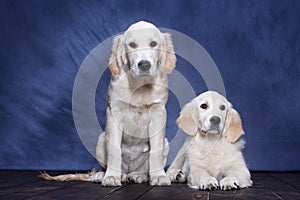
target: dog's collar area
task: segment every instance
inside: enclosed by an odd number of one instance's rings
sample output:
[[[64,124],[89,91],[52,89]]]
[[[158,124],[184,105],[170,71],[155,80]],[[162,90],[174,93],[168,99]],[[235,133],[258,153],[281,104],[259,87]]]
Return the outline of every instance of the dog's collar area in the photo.
[[[149,108],[154,105],[162,104],[161,103],[161,101],[159,100],[155,100],[155,101],[148,103],[143,103],[138,105],[130,104],[132,106],[140,109]]]

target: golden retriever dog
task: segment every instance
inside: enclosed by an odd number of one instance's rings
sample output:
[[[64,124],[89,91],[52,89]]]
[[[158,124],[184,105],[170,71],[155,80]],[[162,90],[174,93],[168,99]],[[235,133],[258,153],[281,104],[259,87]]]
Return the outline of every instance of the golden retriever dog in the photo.
[[[219,187],[223,190],[228,190],[252,186],[252,181],[241,151],[244,146],[244,141],[240,138],[244,133],[241,120],[238,113],[227,100],[226,98],[214,91],[208,91],[203,93],[184,106],[177,121],[178,127],[189,136],[178,153],[175,159],[169,168],[167,174],[172,182],[183,182],[187,179],[188,186],[195,189],[207,190],[214,189]]]
[[[101,167],[107,171],[104,172],[97,172],[93,171],[88,174],[71,174],[52,177],[45,173],[41,175],[44,179],[62,181],[77,180],[101,182],[103,186],[120,186],[122,182],[130,181],[136,183],[148,182],[152,185],[164,186],[172,184],[169,178],[165,173],[164,168],[169,148],[167,139],[165,138],[166,120],[166,111],[165,107],[168,97],[168,81],[167,74],[171,73],[175,66],[176,62],[176,58],[170,35],[167,33],[163,33],[151,23],[141,21],[132,25],[122,34],[115,37],[113,41],[112,52],[109,62],[109,68],[112,74],[108,92],[108,106],[106,112],[107,119],[105,132],[100,135],[96,149],[96,153],[97,159]]]

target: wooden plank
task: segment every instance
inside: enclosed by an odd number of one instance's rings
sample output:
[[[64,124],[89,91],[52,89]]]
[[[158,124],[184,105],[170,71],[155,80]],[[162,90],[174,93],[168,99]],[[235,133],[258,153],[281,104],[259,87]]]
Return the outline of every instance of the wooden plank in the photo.
[[[0,199],[104,199],[178,199],[243,199],[247,200],[264,199],[300,199],[300,192],[299,188],[300,178],[300,173],[252,173],[252,178],[254,182],[253,187],[242,189],[235,191],[223,191],[219,190],[213,191],[202,191],[189,188],[186,183],[182,184],[173,184],[168,187],[154,187],[150,186],[146,183],[142,184],[125,184],[121,187],[103,187],[99,184],[84,182],[64,182],[46,181],[38,178],[37,175],[40,173],[36,171],[0,171]],[[53,175],[68,173],[70,172],[65,172],[57,171],[49,173]]]
[[[271,176],[267,173],[266,172],[264,176],[256,176],[256,174],[254,174],[252,175],[254,183],[253,188],[255,189],[259,189],[269,191],[289,191],[293,192],[293,191],[297,192],[297,189],[285,183],[278,179]]]
[[[39,194],[56,190],[61,189],[63,189],[74,185],[78,183],[74,182],[59,182],[51,181],[42,180],[38,181],[19,185],[15,187],[11,187],[1,190],[0,191],[0,196],[4,196],[6,198],[15,198],[22,199],[30,197]]]
[[[40,177],[39,179],[38,175],[37,171],[6,171],[0,170],[0,191],[3,189],[10,187],[14,187],[31,182],[35,182],[40,180]]]
[[[268,173],[268,175],[269,175],[280,180],[285,183],[288,184],[293,187],[299,190],[300,190],[300,172],[290,172],[288,173]]]
[[[278,187],[281,189],[283,184],[294,189],[288,189],[281,190],[277,189],[276,191],[272,191],[282,199],[300,199],[300,174],[299,172],[295,172],[293,173],[268,173],[268,175],[282,182],[282,185],[279,185]]]
[[[32,200],[41,199],[62,199],[66,200],[70,199],[74,200],[75,199],[92,199],[103,198],[103,197],[121,189],[122,187],[126,187],[126,185],[125,185],[121,187],[104,187],[100,184],[93,183],[89,182],[77,182],[77,184],[70,186],[72,187],[63,188],[59,188],[55,190],[42,193],[43,194],[36,195],[29,198],[27,198]]]
[[[283,199],[282,195],[285,194],[291,194],[291,195],[298,192],[296,189],[275,178],[271,176],[267,173],[254,173],[253,172],[252,177],[254,183],[252,187],[246,189],[242,189],[241,192],[241,198],[248,200],[257,199]]]
[[[12,181],[16,181],[24,179],[33,178],[36,180],[38,179],[39,172],[35,171],[6,171],[0,170],[0,183]]]
[[[40,172],[35,170],[36,171],[30,170],[22,170],[24,171],[18,170],[0,170],[0,190],[9,187],[15,187],[29,183],[33,183],[42,180],[44,180],[37,176],[40,175]],[[69,172],[63,171],[51,171],[51,174],[53,175],[64,174]]]
[[[8,178],[26,177],[28,177],[30,175],[39,174],[39,172],[31,170],[4,170],[0,170],[0,181],[5,179]]]
[[[194,189],[189,188],[186,184],[173,184],[172,186],[163,188],[155,187],[139,199],[145,200],[150,199],[180,199],[185,200],[183,199],[192,200],[198,200],[217,199],[223,200],[226,199],[233,199],[239,192],[240,191],[227,191],[217,190],[209,191],[205,191]],[[234,198],[236,199],[240,199],[242,198]]]
[[[149,199],[166,199],[170,200],[175,199],[207,199],[208,192],[206,191],[202,191],[189,188],[186,183],[174,183],[170,186],[166,187],[154,187],[138,199],[146,200]]]
[[[283,193],[279,194],[280,198],[280,199],[284,199],[299,200],[300,198],[300,194],[298,193],[293,192],[289,192],[287,193]]]
[[[152,186],[149,185],[149,183],[145,183],[141,184],[129,184],[121,189],[107,195],[97,199],[115,200],[126,199],[124,200],[132,199],[136,199],[143,195],[147,192],[152,189]]]
[[[224,191],[220,190],[210,191],[202,191],[189,188],[186,184],[174,184],[170,187],[162,188],[153,188],[143,196],[142,195],[141,199],[190,199],[245,199],[277,199],[281,197],[277,194],[272,191],[277,188],[279,184],[283,184],[283,183],[265,174],[257,174],[259,175],[254,174],[253,177],[254,184],[253,187],[232,191]],[[285,190],[293,190],[291,187],[284,185],[283,188]]]

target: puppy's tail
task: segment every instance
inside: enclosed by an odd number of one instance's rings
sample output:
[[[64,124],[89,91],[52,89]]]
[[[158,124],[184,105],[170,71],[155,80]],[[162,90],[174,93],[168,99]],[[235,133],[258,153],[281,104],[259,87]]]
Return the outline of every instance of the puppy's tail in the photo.
[[[42,173],[38,176],[46,180],[57,181],[79,181],[96,182],[102,182],[104,176],[104,172],[98,172],[98,171],[94,169],[87,173],[71,174],[67,174],[55,176],[52,176],[45,172]]]

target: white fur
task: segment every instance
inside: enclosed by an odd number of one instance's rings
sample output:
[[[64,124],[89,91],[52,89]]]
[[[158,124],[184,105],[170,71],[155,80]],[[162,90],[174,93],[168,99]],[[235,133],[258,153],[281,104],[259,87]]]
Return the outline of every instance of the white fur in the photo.
[[[252,185],[252,181],[241,151],[244,146],[244,141],[240,138],[244,133],[239,115],[232,107],[230,103],[222,96],[216,92],[208,91],[198,96],[185,106],[181,112],[180,116],[177,120],[178,125],[183,131],[189,135],[183,146],[178,153],[175,159],[169,168],[167,174],[173,182],[182,182],[186,180],[181,178],[186,176],[189,187],[199,189],[213,189],[219,186],[224,190],[248,187]],[[220,118],[220,123],[214,126],[210,120],[214,116]],[[206,109],[200,107],[204,104],[208,105]],[[220,109],[222,105],[225,110]],[[177,176],[181,173],[180,177]]]
[[[122,177],[126,177],[132,181],[138,183],[148,181],[148,173],[150,176],[150,185],[170,185],[170,181],[164,170],[165,163],[169,148],[167,139],[165,138],[166,118],[166,113],[165,106],[168,96],[168,84],[167,75],[175,67],[176,59],[169,34],[160,32],[155,26],[149,23],[141,21],[129,27],[127,31],[123,34],[115,37],[109,66],[112,72],[112,77],[109,88],[108,95],[108,101],[106,129],[104,134],[100,135],[96,151],[98,161],[102,167],[107,168],[101,184],[105,186],[120,186]],[[150,69],[146,72],[139,69],[137,64],[143,60],[149,61],[151,65]],[[157,42],[155,46],[150,46],[153,41]],[[133,48],[131,43],[135,43]]]

